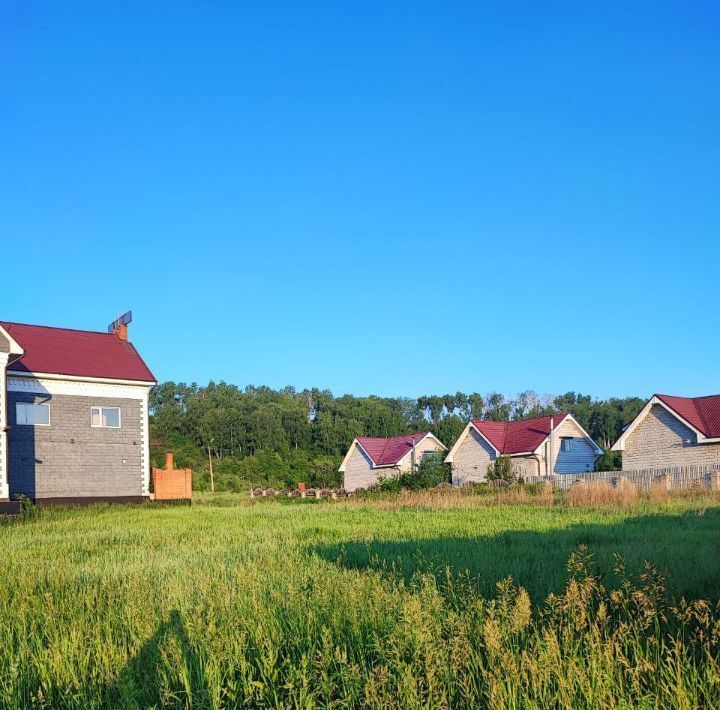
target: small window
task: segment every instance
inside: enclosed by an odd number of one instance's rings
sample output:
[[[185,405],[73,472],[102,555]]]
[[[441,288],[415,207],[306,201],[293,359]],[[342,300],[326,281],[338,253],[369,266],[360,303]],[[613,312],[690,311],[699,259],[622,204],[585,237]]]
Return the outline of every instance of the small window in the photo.
[[[97,428],[120,428],[120,408],[104,407],[91,407],[91,426]]]
[[[16,405],[16,424],[21,425],[50,426],[50,418],[49,405],[45,404],[41,404],[18,402]]]
[[[568,452],[571,450],[572,438],[562,438],[561,441],[561,451],[564,452]]]

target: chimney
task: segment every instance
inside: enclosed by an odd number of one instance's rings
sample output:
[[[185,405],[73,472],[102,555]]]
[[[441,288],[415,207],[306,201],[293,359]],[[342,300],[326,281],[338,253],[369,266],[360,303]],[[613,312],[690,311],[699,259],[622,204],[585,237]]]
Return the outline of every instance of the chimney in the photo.
[[[108,327],[108,332],[114,334],[122,341],[128,341],[128,331],[127,327],[130,322],[132,322],[132,312],[128,311],[114,320]]]

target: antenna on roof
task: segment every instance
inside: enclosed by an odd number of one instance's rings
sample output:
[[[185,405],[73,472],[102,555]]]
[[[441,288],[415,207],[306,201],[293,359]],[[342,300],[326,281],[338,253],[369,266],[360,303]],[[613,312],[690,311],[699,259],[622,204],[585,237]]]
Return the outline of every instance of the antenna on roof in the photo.
[[[112,333],[118,330],[120,326],[126,326],[132,322],[132,311],[128,311],[114,320],[108,327],[108,333]]]

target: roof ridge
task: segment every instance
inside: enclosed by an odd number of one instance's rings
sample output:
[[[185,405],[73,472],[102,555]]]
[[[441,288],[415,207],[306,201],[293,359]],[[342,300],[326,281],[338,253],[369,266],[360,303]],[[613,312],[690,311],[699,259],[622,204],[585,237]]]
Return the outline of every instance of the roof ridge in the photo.
[[[703,399],[700,397],[695,398],[691,398],[694,407],[700,419],[703,424],[703,432],[707,437],[707,434],[711,428],[708,423],[702,411],[698,405],[698,400]]]
[[[506,421],[507,422],[502,422],[503,426],[502,451],[505,451],[508,446],[508,440],[507,442],[509,426],[510,422]]]
[[[5,325],[14,325],[24,327],[40,328],[56,330],[103,335],[113,335],[113,333],[109,333],[104,331],[88,330],[87,329],[71,328],[56,326],[40,325],[28,323],[8,321],[0,320],[0,324]]]

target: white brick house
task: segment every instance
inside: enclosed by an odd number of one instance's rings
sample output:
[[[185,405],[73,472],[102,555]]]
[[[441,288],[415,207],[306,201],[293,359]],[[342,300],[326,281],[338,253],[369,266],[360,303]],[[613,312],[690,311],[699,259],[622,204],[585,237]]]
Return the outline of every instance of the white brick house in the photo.
[[[624,470],[650,469],[672,467],[720,465],[720,395],[691,398],[656,394],[647,403],[643,409],[629,425],[611,449],[622,452],[622,465]]]
[[[511,457],[519,474],[525,476],[548,476],[554,474],[577,474],[593,471],[596,459],[604,453],[570,414],[561,413],[556,415],[505,422],[471,420],[449,452],[445,460],[452,465],[453,485],[460,485],[470,482],[482,482],[487,480],[487,467],[502,455]]]
[[[380,477],[386,478],[393,477],[412,470],[426,455],[447,451],[446,447],[430,432],[420,432],[403,436],[386,438],[380,437],[359,437],[354,439],[339,469],[344,475],[344,489],[351,492],[360,488],[367,489],[376,484]]]

